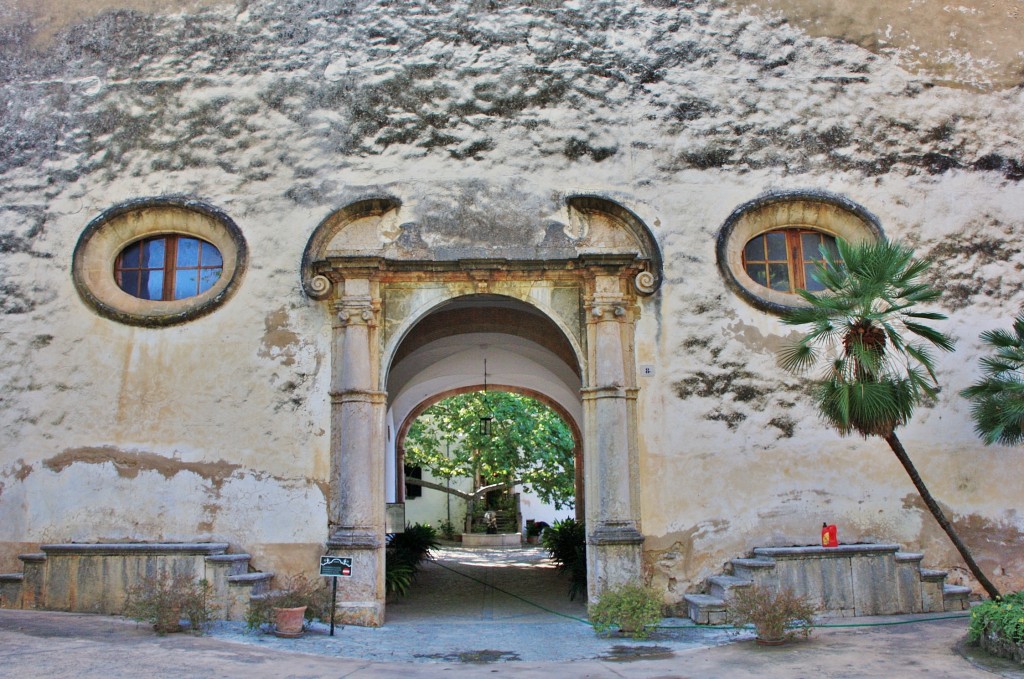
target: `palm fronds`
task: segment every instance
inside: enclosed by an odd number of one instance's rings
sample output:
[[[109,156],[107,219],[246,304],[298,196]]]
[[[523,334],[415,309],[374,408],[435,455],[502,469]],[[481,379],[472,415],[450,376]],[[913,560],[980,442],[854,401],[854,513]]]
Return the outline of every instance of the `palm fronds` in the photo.
[[[802,337],[779,352],[779,364],[790,372],[803,373],[823,363],[814,391],[823,418],[843,434],[885,435],[909,420],[918,402],[937,393],[933,350],[952,351],[953,343],[949,337],[923,322],[944,319],[943,314],[915,310],[915,305],[936,299],[939,292],[919,280],[930,263],[914,259],[911,248],[891,242],[853,244],[837,241],[837,253],[825,252],[825,263],[815,274],[826,289],[821,293],[798,291],[807,304],[785,313],[781,320],[788,325],[810,326]]]
[[[1000,330],[987,331],[981,334],[982,341],[994,351],[991,355],[983,357],[980,361],[983,377],[972,386],[960,392],[962,396],[972,401],[971,413],[975,423],[975,430],[986,444],[999,443],[1006,445],[1016,445],[1024,442],[1024,313],[1015,318],[1012,331]]]

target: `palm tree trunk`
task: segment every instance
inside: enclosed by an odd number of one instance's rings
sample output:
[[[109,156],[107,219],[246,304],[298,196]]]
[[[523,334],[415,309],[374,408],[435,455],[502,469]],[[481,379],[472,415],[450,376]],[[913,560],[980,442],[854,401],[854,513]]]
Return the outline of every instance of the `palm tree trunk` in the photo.
[[[884,437],[910,477],[924,502],[940,526],[947,535],[965,562],[968,568],[991,598],[1000,597],[1000,592],[988,579],[974,560],[970,552],[957,533],[927,488],[897,436],[894,431]]]

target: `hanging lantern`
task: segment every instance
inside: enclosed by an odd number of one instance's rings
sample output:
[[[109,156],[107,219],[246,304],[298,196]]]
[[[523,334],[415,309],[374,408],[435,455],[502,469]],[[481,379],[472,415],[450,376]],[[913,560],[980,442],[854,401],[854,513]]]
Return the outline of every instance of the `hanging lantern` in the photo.
[[[479,418],[480,420],[480,433],[484,436],[492,436],[492,429],[493,417],[489,414]]]
[[[480,434],[488,437],[492,435],[492,426],[494,418],[491,414],[487,405],[487,361],[485,357],[484,362],[483,385],[483,395],[482,399],[484,404],[485,414],[479,418],[480,422]]]

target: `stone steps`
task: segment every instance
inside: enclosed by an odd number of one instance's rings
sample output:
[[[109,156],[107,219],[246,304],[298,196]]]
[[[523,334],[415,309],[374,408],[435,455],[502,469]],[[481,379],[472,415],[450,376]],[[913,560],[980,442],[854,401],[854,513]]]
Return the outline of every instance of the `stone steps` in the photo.
[[[122,612],[128,588],[137,583],[144,574],[159,572],[191,573],[197,580],[204,579],[210,582],[216,617],[231,620],[243,620],[251,597],[268,591],[274,573],[250,572],[250,554],[227,553],[228,543],[153,543],[74,543],[41,545],[41,552],[20,555],[24,572],[0,575],[0,607],[99,613],[117,615]]]
[[[726,622],[727,601],[737,589],[755,584],[773,589],[786,587],[812,602],[821,613],[834,616],[875,615],[968,610],[971,588],[945,584],[947,572],[920,567],[924,554],[900,552],[899,545],[876,544],[872,545],[842,545],[832,548],[813,547],[755,548],[751,557],[733,559],[730,563],[732,573],[709,577],[705,583],[704,592],[684,595],[689,617],[697,624],[718,624]]]

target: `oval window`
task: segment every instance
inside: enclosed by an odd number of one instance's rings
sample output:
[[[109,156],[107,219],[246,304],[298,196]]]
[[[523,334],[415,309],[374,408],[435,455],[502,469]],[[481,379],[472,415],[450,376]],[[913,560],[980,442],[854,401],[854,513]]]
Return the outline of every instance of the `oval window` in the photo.
[[[132,296],[147,300],[178,300],[196,296],[210,289],[220,278],[223,268],[223,258],[215,246],[198,238],[176,235],[169,235],[144,239],[131,244],[119,253],[115,263],[115,277],[119,287]]]
[[[719,232],[716,248],[718,266],[728,286],[753,306],[776,314],[806,304],[796,291],[805,289],[815,293],[824,288],[815,278],[815,272],[824,259],[823,251],[836,253],[838,238],[851,243],[881,240],[884,235],[876,217],[862,207],[843,197],[828,193],[807,191],[771,193],[744,204],[733,211]]]
[[[199,201],[174,197],[137,199],[107,210],[87,225],[76,246],[72,266],[72,279],[83,301],[101,315],[126,324],[153,327],[167,326],[193,320],[211,312],[231,297],[240,285],[247,263],[247,246],[240,230],[225,213]]]
[[[830,234],[804,229],[777,229],[757,235],[746,243],[743,253],[743,267],[749,277],[757,284],[776,291],[792,293],[802,288],[814,292],[823,290],[824,286],[815,278],[814,271],[825,262],[824,256],[826,252],[838,256],[836,238]]]

